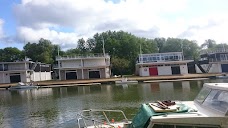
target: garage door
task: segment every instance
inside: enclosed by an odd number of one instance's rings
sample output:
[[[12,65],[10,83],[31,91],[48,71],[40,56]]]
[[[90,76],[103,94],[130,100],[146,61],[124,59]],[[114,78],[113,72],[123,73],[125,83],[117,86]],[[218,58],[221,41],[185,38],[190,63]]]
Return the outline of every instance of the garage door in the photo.
[[[152,67],[154,68],[149,68],[149,72],[150,76],[157,76],[158,74],[158,72],[157,67]]]
[[[66,80],[75,79],[77,79],[77,72],[66,72]]]
[[[187,65],[188,67],[188,73],[196,73],[195,66],[196,65]]]
[[[173,66],[175,67],[171,67],[172,73],[173,74],[180,74],[180,66]]]
[[[13,83],[21,82],[21,78],[20,75],[10,75],[10,82]]]
[[[222,72],[228,72],[228,64],[223,64],[221,65],[222,69]]]
[[[89,71],[89,78],[100,78],[100,72],[98,71]]]

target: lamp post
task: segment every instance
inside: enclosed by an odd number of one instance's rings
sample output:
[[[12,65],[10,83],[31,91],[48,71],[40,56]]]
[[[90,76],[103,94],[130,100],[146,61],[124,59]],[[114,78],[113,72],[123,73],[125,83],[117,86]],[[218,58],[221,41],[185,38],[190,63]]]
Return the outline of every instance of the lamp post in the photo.
[[[181,44],[182,54],[182,58],[184,61],[184,57],[183,44],[183,40],[181,40]]]

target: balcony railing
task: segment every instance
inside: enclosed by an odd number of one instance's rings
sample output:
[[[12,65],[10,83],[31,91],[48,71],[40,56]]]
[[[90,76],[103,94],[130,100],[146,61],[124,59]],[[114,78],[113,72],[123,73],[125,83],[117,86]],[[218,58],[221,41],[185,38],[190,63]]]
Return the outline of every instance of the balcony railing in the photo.
[[[209,62],[223,62],[228,61],[228,58],[211,58],[210,57]]]
[[[10,67],[6,68],[2,69],[4,68],[0,68],[0,71],[7,71],[20,70],[31,70],[29,68],[25,68],[17,67]]]
[[[204,50],[200,52],[200,55],[205,54],[219,53],[221,53],[228,52],[228,49],[222,48],[218,49],[212,50]]]
[[[102,57],[109,58],[111,57],[107,54],[89,54],[85,55],[81,55],[67,56],[60,56],[56,57],[56,60],[71,59],[78,59],[91,58],[95,58]]]

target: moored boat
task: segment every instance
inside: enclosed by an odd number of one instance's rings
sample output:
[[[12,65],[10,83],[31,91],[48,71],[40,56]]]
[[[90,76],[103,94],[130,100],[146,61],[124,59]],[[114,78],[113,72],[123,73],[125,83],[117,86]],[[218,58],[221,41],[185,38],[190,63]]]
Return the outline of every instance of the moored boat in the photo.
[[[163,101],[158,101],[146,104],[142,104],[138,112],[132,120],[131,122],[127,121],[118,122],[118,125],[114,125],[113,121],[104,127],[109,127],[118,128],[122,127],[131,128],[228,128],[228,83],[205,83],[203,87],[197,96],[194,101],[169,101],[171,100]],[[94,128],[99,126],[94,125],[90,125],[90,128]]]
[[[129,80],[126,78],[122,78],[121,80],[115,81],[115,84],[131,84],[138,83],[138,81],[130,80]]]
[[[34,85],[32,84],[34,83],[28,83],[26,84],[22,82],[20,82],[15,86],[13,86],[9,87],[9,90],[13,90],[24,89],[38,89],[39,87],[40,86]]]

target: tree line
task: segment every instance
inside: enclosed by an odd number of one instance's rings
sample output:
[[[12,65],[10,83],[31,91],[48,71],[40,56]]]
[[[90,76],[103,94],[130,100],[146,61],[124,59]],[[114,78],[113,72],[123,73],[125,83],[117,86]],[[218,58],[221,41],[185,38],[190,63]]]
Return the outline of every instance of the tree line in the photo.
[[[52,64],[56,63],[55,59],[58,54],[61,56],[80,54],[103,53],[103,46],[105,49],[105,53],[108,53],[111,57],[111,67],[113,74],[133,74],[135,70],[135,65],[137,58],[140,53],[145,54],[155,53],[176,52],[183,52],[185,59],[192,59],[197,60],[199,57],[199,53],[201,50],[205,50],[219,48],[228,48],[228,44],[217,44],[214,40],[210,39],[206,40],[200,47],[195,40],[191,40],[175,38],[160,38],[150,39],[139,37],[127,32],[121,31],[107,31],[102,33],[97,33],[92,37],[86,40],[82,38],[78,40],[78,44],[77,47],[64,51],[60,49],[60,46],[54,44],[50,41],[46,39],[41,38],[38,43],[32,43],[30,42],[26,43],[22,51],[14,47],[7,47],[3,49],[0,49],[0,61],[5,62],[10,62],[24,60],[25,56],[29,58],[33,61],[37,61]]]

